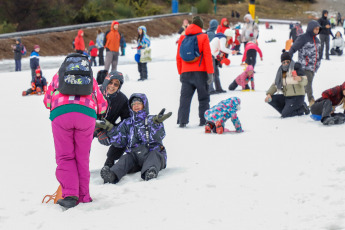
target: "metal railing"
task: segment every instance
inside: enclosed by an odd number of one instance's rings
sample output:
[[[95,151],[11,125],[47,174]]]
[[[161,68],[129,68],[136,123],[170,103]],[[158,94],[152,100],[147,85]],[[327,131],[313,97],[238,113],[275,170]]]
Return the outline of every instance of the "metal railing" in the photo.
[[[11,38],[27,36],[32,35],[48,33],[55,32],[60,32],[74,30],[85,28],[91,28],[110,25],[111,24],[113,20],[109,20],[111,21],[106,21],[90,23],[86,23],[82,24],[65,26],[48,28],[42,29],[33,30],[17,32],[12,33],[0,34],[0,39],[5,38]],[[175,13],[171,14],[157,15],[142,17],[126,19],[122,19],[116,20],[120,23],[129,23],[138,21],[142,21],[168,17],[186,15],[190,15],[190,13]]]

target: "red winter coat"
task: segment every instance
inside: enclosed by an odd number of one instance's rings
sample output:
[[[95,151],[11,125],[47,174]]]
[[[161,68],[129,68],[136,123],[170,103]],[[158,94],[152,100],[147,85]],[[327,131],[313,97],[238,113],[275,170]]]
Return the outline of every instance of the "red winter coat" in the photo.
[[[97,57],[98,49],[95,45],[93,41],[91,40],[89,43],[89,50],[91,57]]]
[[[185,37],[185,35],[181,35],[179,40],[178,42],[178,46],[176,58],[178,72],[180,75],[185,72],[199,72],[197,71],[203,72],[212,73],[214,72],[211,51],[207,34],[203,33],[202,33],[202,29],[198,26],[194,24],[192,24],[186,28],[185,33],[186,35],[190,35],[199,33],[203,34],[197,35],[198,44],[200,53],[202,53],[202,57],[201,64],[200,63],[200,58],[198,61],[190,63],[183,61],[179,54],[180,50],[180,47],[182,42]]]
[[[76,50],[80,50],[84,51],[85,49],[85,45],[84,41],[83,36],[80,35],[83,33],[83,30],[79,30],[78,33],[78,34],[75,39],[75,48]]]
[[[324,99],[328,99],[332,102],[332,106],[337,106],[343,103],[344,101],[344,97],[343,90],[345,90],[345,81],[343,84],[330,89],[326,90],[322,93],[322,98]]]
[[[226,21],[229,21],[225,18],[224,17],[221,21],[221,22],[216,31],[216,33],[223,33],[224,35],[225,30],[230,28],[229,25],[230,24],[224,25],[225,20]]]

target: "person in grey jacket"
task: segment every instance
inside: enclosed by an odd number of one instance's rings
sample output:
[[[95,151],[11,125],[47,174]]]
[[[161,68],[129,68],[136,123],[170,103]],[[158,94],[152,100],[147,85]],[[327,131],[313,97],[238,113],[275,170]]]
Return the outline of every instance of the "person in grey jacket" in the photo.
[[[21,71],[21,63],[22,53],[23,47],[21,43],[21,39],[19,38],[17,38],[16,41],[16,45],[14,45],[10,46],[12,47],[14,53],[15,67],[15,71]]]
[[[308,23],[307,29],[305,33],[297,37],[296,41],[293,44],[289,51],[290,55],[292,59],[294,53],[298,51],[298,62],[302,64],[302,69],[304,70],[308,80],[308,84],[306,85],[305,90],[307,94],[309,103],[309,108],[315,101],[313,94],[312,84],[313,80],[315,74],[319,68],[321,63],[320,50],[320,40],[316,37],[319,33],[320,25],[317,21],[313,20]]]
[[[323,56],[324,45],[326,45],[326,51],[325,49],[326,56],[326,60],[330,60],[329,57],[329,46],[330,40],[329,36],[332,35],[330,36],[334,37],[331,30],[331,24],[327,17],[328,16],[328,12],[327,10],[323,10],[322,12],[322,16],[318,21],[320,25],[320,35],[319,35],[321,42],[321,49],[320,56],[321,60]]]

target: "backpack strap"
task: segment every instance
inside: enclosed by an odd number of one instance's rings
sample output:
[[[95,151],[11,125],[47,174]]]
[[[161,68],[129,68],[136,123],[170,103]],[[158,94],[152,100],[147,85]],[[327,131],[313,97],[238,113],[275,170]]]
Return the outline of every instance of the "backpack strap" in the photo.
[[[149,150],[149,137],[148,122],[148,116],[146,116],[145,121],[145,133],[147,141],[146,146]]]

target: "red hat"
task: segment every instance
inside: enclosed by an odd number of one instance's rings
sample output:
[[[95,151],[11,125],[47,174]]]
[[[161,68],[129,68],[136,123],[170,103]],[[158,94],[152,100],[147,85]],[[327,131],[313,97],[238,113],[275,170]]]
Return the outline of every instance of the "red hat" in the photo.
[[[34,49],[40,48],[40,46],[38,45],[34,45]]]
[[[40,75],[41,71],[38,67],[35,72],[36,74],[39,73]]]

